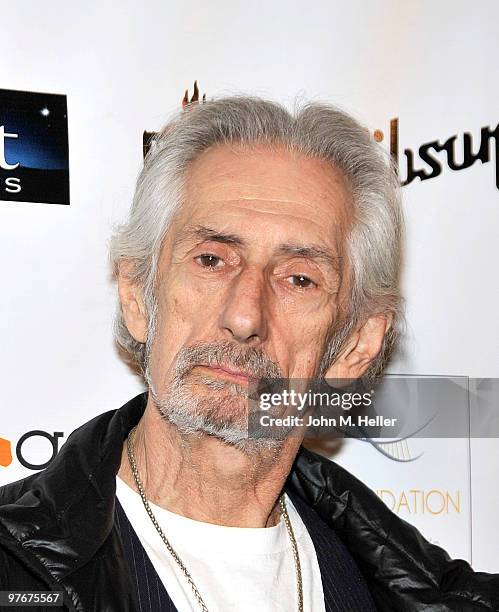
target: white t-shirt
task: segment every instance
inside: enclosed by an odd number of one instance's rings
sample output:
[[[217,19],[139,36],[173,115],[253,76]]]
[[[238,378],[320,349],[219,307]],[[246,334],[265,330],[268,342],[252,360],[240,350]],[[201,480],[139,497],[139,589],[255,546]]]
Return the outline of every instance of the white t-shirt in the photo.
[[[297,609],[297,586],[294,561],[290,539],[283,520],[276,526],[265,528],[242,528],[221,526],[190,519],[166,510],[150,502],[150,506],[165,535],[185,565],[210,612],[255,612],[291,612]],[[199,612],[199,606],[185,577],[167,549],[147,513],[139,494],[117,476],[117,497],[169,595],[179,612]],[[303,522],[290,499],[286,497],[287,509],[297,542],[302,572],[304,610],[308,612],[325,612],[325,606],[320,571],[313,543]]]

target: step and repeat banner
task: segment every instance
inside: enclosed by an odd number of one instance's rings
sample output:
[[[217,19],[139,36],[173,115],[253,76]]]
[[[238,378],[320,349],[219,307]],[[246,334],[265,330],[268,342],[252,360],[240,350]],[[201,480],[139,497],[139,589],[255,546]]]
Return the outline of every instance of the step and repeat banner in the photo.
[[[142,389],[141,383],[120,360],[112,342],[112,323],[117,296],[106,257],[112,227],[126,216],[142,161],[144,132],[157,130],[179,106],[185,90],[196,78],[209,99],[240,92],[272,98],[290,107],[298,100],[327,100],[355,115],[397,160],[403,189],[407,231],[403,279],[407,324],[403,345],[390,367],[390,373],[423,377],[456,377],[464,387],[499,377],[498,265],[499,235],[499,86],[497,78],[499,4],[493,0],[472,4],[447,0],[402,3],[397,0],[318,1],[312,6],[293,0],[269,3],[199,2],[88,2],[83,6],[55,0],[40,3],[23,0],[3,5],[0,47],[0,233],[1,280],[0,321],[3,346],[1,357],[0,485],[47,467],[73,429],[101,412],[119,407]],[[497,438],[485,435],[410,439],[395,442],[347,440],[318,448],[366,482],[395,513],[418,527],[427,538],[484,571],[499,571],[498,487],[499,449]],[[489,406],[491,420],[499,408],[492,400]]]

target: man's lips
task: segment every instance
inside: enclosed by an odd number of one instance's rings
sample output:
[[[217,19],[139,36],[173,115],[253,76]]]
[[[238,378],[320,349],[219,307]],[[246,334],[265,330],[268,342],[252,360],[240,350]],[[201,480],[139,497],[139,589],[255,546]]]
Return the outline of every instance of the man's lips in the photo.
[[[195,367],[207,370],[209,371],[210,375],[214,375],[217,377],[223,378],[247,385],[252,381],[258,381],[257,377],[246,372],[229,366],[219,365],[208,365],[200,364]]]

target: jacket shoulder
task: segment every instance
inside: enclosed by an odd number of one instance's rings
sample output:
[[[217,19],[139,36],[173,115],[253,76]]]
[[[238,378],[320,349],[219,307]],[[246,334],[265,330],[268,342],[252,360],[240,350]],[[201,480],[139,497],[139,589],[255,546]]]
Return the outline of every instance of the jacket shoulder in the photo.
[[[13,503],[17,500],[27,491],[31,488],[34,479],[38,476],[40,472],[36,473],[13,482],[0,486],[0,507],[12,503]]]
[[[453,610],[499,611],[499,574],[476,572],[464,559],[452,559],[444,549],[426,540],[416,527],[399,517],[365,484],[335,462],[306,449],[301,449],[291,475],[290,484],[293,490],[308,501],[325,521],[334,529],[347,546],[367,580],[376,603],[382,610],[433,610],[437,612],[445,612]]]

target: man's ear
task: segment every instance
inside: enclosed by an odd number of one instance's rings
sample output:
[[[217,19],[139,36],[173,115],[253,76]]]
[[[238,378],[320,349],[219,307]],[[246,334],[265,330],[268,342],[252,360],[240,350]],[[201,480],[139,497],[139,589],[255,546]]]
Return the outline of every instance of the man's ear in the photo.
[[[119,265],[118,282],[118,289],[124,321],[128,330],[134,339],[139,342],[145,343],[147,335],[147,316],[143,298],[142,289],[131,280],[134,268],[133,262],[129,260],[122,260]]]
[[[352,333],[340,354],[330,367],[326,374],[326,378],[341,379],[353,379],[360,378],[365,372],[370,364],[376,357],[379,353],[382,347],[384,337],[390,328],[393,318],[392,314],[379,314],[371,317]]]

